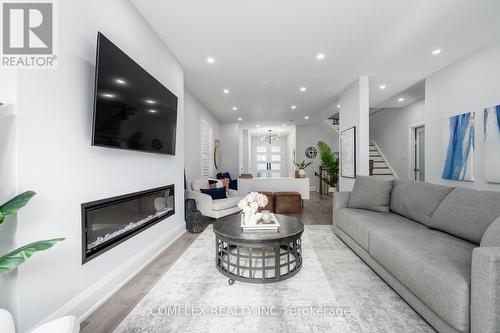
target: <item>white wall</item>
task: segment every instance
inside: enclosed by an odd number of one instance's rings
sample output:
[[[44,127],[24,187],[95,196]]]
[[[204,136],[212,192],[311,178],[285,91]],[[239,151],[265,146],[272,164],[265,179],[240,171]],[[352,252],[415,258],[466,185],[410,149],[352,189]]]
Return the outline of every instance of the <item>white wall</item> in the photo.
[[[209,122],[213,129],[214,139],[220,139],[220,122],[188,91],[184,89],[184,111],[185,115],[184,136],[185,144],[184,161],[188,183],[193,180],[201,178],[201,148],[200,119],[203,117]]]
[[[340,112],[339,133],[354,126],[356,127],[356,175],[369,175],[369,78],[366,76],[362,76],[349,86],[339,98],[339,104],[341,105]],[[351,191],[354,184],[355,179],[340,177],[340,191]]]
[[[288,166],[287,164],[288,172],[288,176],[293,177],[295,177],[295,173],[296,167],[295,165],[297,153],[297,132],[295,124],[294,126],[290,126],[290,130],[288,135],[287,136],[287,154]]]
[[[424,100],[420,100],[403,108],[388,108],[375,113],[370,116],[370,139],[375,141],[394,170],[399,179],[413,179],[409,173],[409,167],[412,160],[410,148],[410,135],[409,137],[410,128],[418,124],[423,125],[425,120],[425,104]]]
[[[240,164],[240,159],[242,155],[240,157],[240,129],[238,123],[221,123],[220,128],[221,151],[222,167],[220,171],[225,172],[229,172],[234,180],[239,176]]]
[[[306,175],[310,180],[311,189],[315,191],[319,191],[319,177],[315,177],[315,172],[319,172],[319,168],[321,164],[321,159],[318,152],[318,156],[311,160],[305,156],[305,152],[306,148],[311,147],[317,148],[317,142],[321,140],[328,144],[332,149],[334,151],[338,151],[338,135],[333,132],[333,130],[329,131],[322,126],[323,120],[322,122],[308,125],[296,125],[296,161],[300,162],[304,160],[313,162],[306,170]]]
[[[59,68],[52,70],[24,70],[19,72],[18,83],[17,127],[18,143],[18,192],[31,189],[39,193],[18,216],[18,238],[20,243],[56,237],[67,237],[64,241],[47,251],[36,255],[18,269],[18,328],[23,332],[46,318],[69,314],[83,316],[108,294],[118,287],[184,230],[183,191],[184,150],[183,73],[182,67],[129,1],[114,0],[106,1],[91,0],[87,1],[58,1]],[[164,85],[179,97],[176,156],[170,156],[90,146],[93,102],[94,76],[97,30],[102,32]],[[176,214],[85,264],[81,265],[81,226],[80,203],[168,184],[176,184]]]
[[[0,70],[0,102],[6,104],[0,110],[0,205],[14,197],[16,194],[16,127],[17,81],[17,73],[13,70]],[[0,308],[4,308],[16,310],[16,300],[15,295],[17,271],[0,274]],[[3,224],[0,224],[0,256],[1,256],[17,248],[16,235],[17,217],[11,215],[6,218]]]
[[[500,43],[497,43],[437,73],[426,79],[426,101],[425,109],[426,131],[426,178],[427,182],[479,189],[486,189],[500,191],[500,184],[485,183],[483,177],[484,159],[483,132],[483,112],[485,108],[500,104],[500,91],[498,87],[498,79],[500,75]],[[449,116],[461,114],[469,112],[476,112],[475,129],[476,144],[475,155],[475,182],[466,182],[445,180],[441,178],[443,168],[442,137],[442,126]]]

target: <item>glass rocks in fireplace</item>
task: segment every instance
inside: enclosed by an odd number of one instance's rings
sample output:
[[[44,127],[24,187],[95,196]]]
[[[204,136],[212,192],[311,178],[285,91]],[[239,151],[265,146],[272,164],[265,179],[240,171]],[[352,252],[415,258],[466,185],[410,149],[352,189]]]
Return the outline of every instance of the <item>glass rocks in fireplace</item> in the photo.
[[[82,204],[82,261],[84,263],[106,251],[129,238],[135,235],[175,213],[174,185],[170,185],[163,187],[129,194],[107,199]]]

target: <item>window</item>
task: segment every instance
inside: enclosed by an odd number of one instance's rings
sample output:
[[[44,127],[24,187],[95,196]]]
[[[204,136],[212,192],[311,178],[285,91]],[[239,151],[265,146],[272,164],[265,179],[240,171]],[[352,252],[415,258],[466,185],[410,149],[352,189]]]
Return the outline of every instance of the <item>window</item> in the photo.
[[[204,178],[214,177],[214,166],[213,162],[214,156],[214,144],[213,129],[211,125],[206,118],[201,118],[200,124],[201,152],[201,177]]]

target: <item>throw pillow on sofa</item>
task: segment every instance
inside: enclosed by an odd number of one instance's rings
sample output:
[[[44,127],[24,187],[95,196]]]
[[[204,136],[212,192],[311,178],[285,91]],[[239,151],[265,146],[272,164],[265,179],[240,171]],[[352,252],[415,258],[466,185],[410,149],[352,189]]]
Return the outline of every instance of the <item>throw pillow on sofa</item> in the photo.
[[[388,213],[390,210],[390,205],[391,193],[393,185],[393,181],[381,180],[366,176],[358,176],[356,180],[348,202],[348,208],[365,209],[377,212]]]
[[[396,180],[394,184],[391,196],[391,211],[397,214],[425,225],[429,226],[430,218],[444,199],[453,189],[452,187],[421,182],[402,180]]]
[[[472,242],[478,244],[480,243],[484,233],[493,222],[496,219],[500,216],[500,192],[486,191],[478,191],[470,189],[458,188],[454,188],[441,203],[430,219],[429,227],[435,229],[442,231]]]
[[[226,199],[227,198],[226,193],[226,188],[224,187],[219,187],[221,188],[207,189],[200,189],[201,193],[207,194],[211,196],[213,200],[224,199]]]

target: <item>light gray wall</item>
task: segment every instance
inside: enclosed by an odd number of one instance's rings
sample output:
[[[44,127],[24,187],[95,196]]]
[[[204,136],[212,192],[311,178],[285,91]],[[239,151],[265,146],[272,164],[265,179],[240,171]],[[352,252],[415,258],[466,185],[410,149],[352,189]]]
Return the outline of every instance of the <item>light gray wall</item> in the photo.
[[[498,85],[498,79],[500,75],[500,41],[433,75],[426,79],[426,104],[425,108],[426,128],[426,171],[427,181],[434,183],[478,189],[485,189],[500,191],[500,184],[486,183],[483,177],[484,160],[483,129],[483,112],[485,108],[500,104],[500,91]],[[443,149],[442,126],[449,116],[461,114],[471,112],[476,112],[475,125],[476,148],[475,153],[475,182],[466,182],[445,180],[441,178],[443,167]]]
[[[49,70],[25,70],[18,73],[16,116],[17,136],[17,191],[34,190],[39,194],[18,214],[17,239],[22,245],[36,240],[63,237],[67,239],[49,250],[35,255],[18,269],[17,306],[19,331],[23,333],[41,321],[69,314],[82,318],[113,291],[127,280],[185,230],[183,190],[184,154],[183,69],[174,56],[129,1],[115,0],[104,1],[91,0],[87,1],[59,1],[57,7],[59,23],[58,38],[58,69]],[[91,146],[91,135],[96,45],[96,35],[99,30],[179,98],[176,151],[176,156],[163,155]],[[175,183],[176,191],[176,214],[124,242],[82,266],[81,221],[80,203],[161,186]]]
[[[16,135],[17,75],[16,70],[0,70],[0,101],[6,104],[0,108],[0,205],[8,201],[16,195],[16,156],[17,142]],[[10,309],[16,312],[16,285],[17,270],[10,272],[0,274],[0,308]],[[0,256],[1,256],[15,249],[17,245],[15,234],[16,234],[17,218],[11,215],[6,218],[3,224],[0,224]]]
[[[239,171],[240,143],[240,131],[238,123],[221,123],[220,130],[221,145],[222,167],[221,171],[225,172],[226,171],[230,173],[233,179],[236,179],[239,175]]]
[[[296,125],[296,161],[300,162],[304,160],[314,162],[305,170],[307,176],[310,180],[310,186],[314,188],[315,191],[319,191],[319,178],[314,175],[315,172],[319,172],[319,166],[321,165],[321,161],[318,150],[318,155],[315,159],[311,160],[305,156],[305,150],[309,147],[315,147],[317,150],[317,142],[321,140],[328,144],[334,151],[338,151],[338,135],[332,130],[325,129],[326,124],[318,123],[307,125]]]
[[[370,116],[370,139],[375,141],[393,168],[399,179],[413,179],[409,173],[409,167],[411,158],[410,145],[410,127],[419,124],[424,124],[425,118],[425,104],[424,100],[420,100],[403,108],[389,108],[375,113]]]
[[[189,184],[192,180],[201,178],[201,145],[200,122],[201,118],[205,118],[211,125],[214,131],[214,139],[220,139],[220,123],[190,92],[185,89],[184,92],[184,102],[185,122],[184,131],[185,149],[184,160],[186,172],[186,176]]]
[[[295,164],[296,158],[296,141],[297,143],[296,134],[296,126],[291,126],[289,134],[288,133],[286,142],[287,148],[287,176],[294,177],[295,175],[295,170],[296,168],[294,162]]]
[[[340,118],[339,127],[341,132],[354,126],[356,127],[356,175],[369,175],[369,78],[366,76],[362,76],[349,86],[341,95],[339,99],[340,109]],[[351,191],[354,185],[355,179],[349,178],[339,177],[340,191]]]

